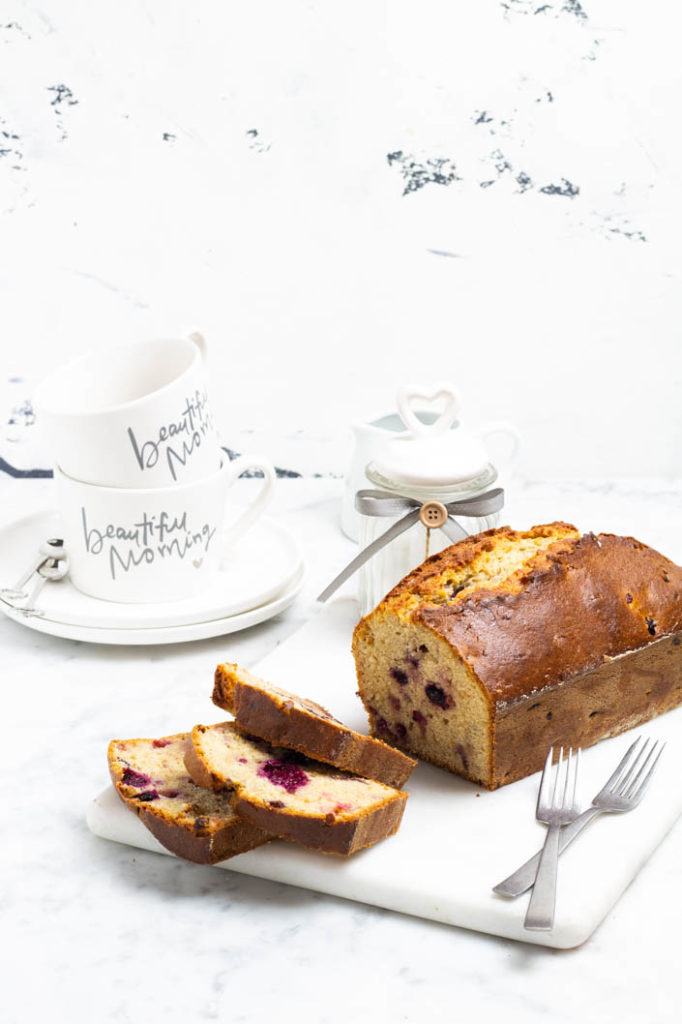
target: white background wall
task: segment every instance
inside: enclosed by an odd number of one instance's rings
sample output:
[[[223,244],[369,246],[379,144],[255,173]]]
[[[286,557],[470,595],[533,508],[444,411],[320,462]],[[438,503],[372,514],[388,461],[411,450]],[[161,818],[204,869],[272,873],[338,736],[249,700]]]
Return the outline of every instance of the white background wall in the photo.
[[[296,464],[296,438],[319,439],[304,469],[343,471],[349,421],[389,410],[399,383],[449,379],[461,389],[467,422],[511,418],[522,430],[521,472],[529,477],[679,475],[682,471],[682,368],[680,276],[680,16],[676,5],[622,1],[437,0],[378,2],[147,0],[26,2],[3,0],[0,32],[0,311],[3,379],[19,375],[25,383],[4,387],[4,408],[54,366],[88,348],[201,326],[212,344],[212,382],[225,444],[241,448],[247,435],[283,464]]]

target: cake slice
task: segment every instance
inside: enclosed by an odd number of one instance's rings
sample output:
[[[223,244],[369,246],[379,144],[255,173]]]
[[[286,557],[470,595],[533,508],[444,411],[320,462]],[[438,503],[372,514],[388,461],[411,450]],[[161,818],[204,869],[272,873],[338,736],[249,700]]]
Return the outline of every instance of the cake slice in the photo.
[[[417,762],[383,741],[353,731],[334,718],[324,707],[310,700],[298,697],[266,682],[233,664],[217,665],[212,700],[218,706],[234,714],[237,724],[250,734],[304,754],[309,757],[395,788],[402,788]]]
[[[112,740],[108,749],[109,768],[112,780],[119,795],[163,846],[179,857],[202,864],[213,864],[256,847],[272,839],[272,835],[238,817],[231,808],[227,797],[196,785],[188,776],[184,763],[184,754],[188,738],[187,732],[156,739]]]
[[[211,726],[195,725],[186,749],[185,762],[190,775],[197,784],[221,792],[229,791],[232,807],[238,815],[255,826],[279,837],[325,852],[347,855],[397,832],[408,794],[378,782],[347,773],[247,734],[234,723],[222,723]]]

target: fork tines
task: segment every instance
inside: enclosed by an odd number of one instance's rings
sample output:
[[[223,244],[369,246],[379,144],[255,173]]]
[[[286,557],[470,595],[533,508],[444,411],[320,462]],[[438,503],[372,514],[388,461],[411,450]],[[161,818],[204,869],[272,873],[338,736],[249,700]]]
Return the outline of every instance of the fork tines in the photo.
[[[631,746],[615,773],[609,781],[610,792],[633,801],[641,799],[651,779],[659,759],[666,744],[658,740],[653,741],[648,737],[627,770],[623,774],[623,767],[626,767],[631,754],[641,741],[639,737]]]
[[[570,746],[566,758],[564,758],[564,746],[560,747],[554,775],[554,784],[550,794],[549,790],[551,785],[554,749],[553,745],[549,750],[543,770],[537,803],[537,812],[544,805],[573,807],[575,804],[577,777],[580,764],[580,747],[574,752]],[[566,799],[571,787],[570,802]],[[563,777],[563,792],[560,791]]]

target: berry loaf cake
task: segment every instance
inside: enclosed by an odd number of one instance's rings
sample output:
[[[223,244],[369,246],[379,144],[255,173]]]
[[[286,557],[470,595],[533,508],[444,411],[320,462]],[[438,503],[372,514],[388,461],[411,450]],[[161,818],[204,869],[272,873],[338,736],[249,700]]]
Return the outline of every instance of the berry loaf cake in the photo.
[[[195,726],[186,749],[185,762],[190,775],[197,784],[230,794],[232,807],[239,816],[276,836],[325,852],[346,855],[373,844],[397,831],[402,817],[407,794],[377,782],[346,773],[246,734],[233,723],[223,723],[213,726]]]
[[[629,537],[583,534],[566,523],[553,523],[517,533],[506,526],[467,538],[432,557],[405,577],[355,629],[353,642],[360,696],[368,712],[372,734],[493,790],[541,769],[550,745],[584,747],[633,727],[682,704],[682,569],[652,549]]]
[[[213,864],[256,847],[273,839],[272,835],[239,818],[231,808],[227,797],[196,785],[188,776],[184,763],[184,754],[189,734],[183,733],[156,739],[113,740],[109,745],[108,756],[110,775],[120,797],[136,814],[162,845],[178,856],[198,863]]]
[[[228,663],[217,666],[212,699],[216,705],[233,713],[237,724],[247,732],[269,742],[299,751],[309,757],[396,788],[402,787],[416,765],[415,761],[386,743],[355,732],[338,721],[324,708],[313,701],[298,697],[272,685],[233,664]]]

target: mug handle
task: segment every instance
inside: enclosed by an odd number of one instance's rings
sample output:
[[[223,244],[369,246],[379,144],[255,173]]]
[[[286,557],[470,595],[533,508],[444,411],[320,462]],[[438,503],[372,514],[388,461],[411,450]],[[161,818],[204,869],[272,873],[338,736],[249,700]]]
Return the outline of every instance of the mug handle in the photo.
[[[505,435],[511,442],[510,449],[506,457],[502,459],[499,468],[506,471],[510,470],[514,464],[518,454],[520,442],[520,436],[518,430],[510,423],[506,421],[495,421],[484,424],[479,428],[478,433],[487,445],[488,438],[493,435]]]
[[[206,339],[199,331],[191,331],[188,336],[190,341],[194,342],[199,350],[203,362],[206,364],[208,357],[208,351]]]
[[[244,509],[235,521],[222,532],[223,559],[227,554],[229,549],[239,537],[243,535],[260,517],[271,500],[274,485],[276,478],[276,472],[273,465],[266,457],[258,455],[242,455],[228,463],[228,488],[233,485],[241,473],[248,469],[260,469],[264,474],[263,484],[248,507]]]

